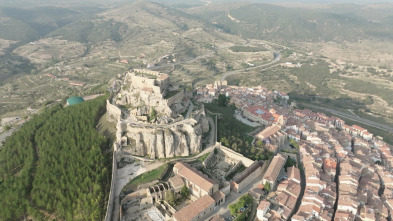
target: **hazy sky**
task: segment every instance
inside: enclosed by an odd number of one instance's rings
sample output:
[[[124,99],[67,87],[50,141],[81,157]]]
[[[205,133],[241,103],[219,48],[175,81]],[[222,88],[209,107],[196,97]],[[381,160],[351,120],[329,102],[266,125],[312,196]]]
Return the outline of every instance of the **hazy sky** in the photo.
[[[264,3],[262,2],[269,3],[282,3],[286,2],[291,3],[302,3],[321,4],[335,4],[352,3],[356,4],[375,3],[393,3],[393,0],[239,0],[240,1],[259,2]],[[212,2],[226,1],[229,2],[236,2],[237,0],[212,0]]]

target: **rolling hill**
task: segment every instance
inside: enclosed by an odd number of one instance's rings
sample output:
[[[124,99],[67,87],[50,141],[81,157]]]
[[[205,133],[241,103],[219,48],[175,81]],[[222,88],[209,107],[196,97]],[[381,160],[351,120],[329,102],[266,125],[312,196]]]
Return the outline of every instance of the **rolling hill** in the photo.
[[[393,29],[389,26],[389,22],[384,20],[376,22],[360,15],[362,14],[353,12],[367,10],[358,6],[349,6],[344,10],[335,10],[336,5],[331,8],[318,8],[314,9],[306,8],[293,8],[264,4],[244,4],[237,7],[222,10],[223,7],[215,5],[189,9],[188,12],[214,24],[217,27],[221,28],[227,32],[249,38],[263,39],[282,42],[307,41],[356,41],[360,39],[372,37],[380,37],[393,39]],[[374,16],[378,10],[374,10],[373,12]],[[387,16],[385,19],[390,20]]]

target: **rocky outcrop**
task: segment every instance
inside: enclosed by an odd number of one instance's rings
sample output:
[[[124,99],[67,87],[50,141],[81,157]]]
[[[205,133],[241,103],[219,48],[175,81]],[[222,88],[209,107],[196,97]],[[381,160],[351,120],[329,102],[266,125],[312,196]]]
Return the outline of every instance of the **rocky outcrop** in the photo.
[[[192,119],[182,121],[175,124],[166,126],[164,128],[159,126],[151,127],[148,126],[142,127],[138,125],[129,124],[125,130],[128,142],[128,145],[123,148],[123,150],[135,155],[148,156],[151,158],[168,158],[178,156],[187,156],[199,153],[201,149],[202,129],[201,124]]]
[[[118,122],[117,126],[116,141],[119,145],[120,149],[131,154],[153,158],[168,158],[178,156],[187,156],[199,153],[202,148],[202,135],[209,131],[209,123],[206,117],[203,106],[200,110],[192,112],[192,118],[186,119],[181,114],[188,109],[191,100],[186,96],[183,91],[169,84],[169,76],[164,74],[148,70],[135,70],[125,74],[124,80],[120,90],[107,101],[108,116],[113,120]],[[119,108],[121,104],[123,107]]]
[[[201,120],[201,125],[202,131],[203,133],[207,133],[209,130],[209,123],[207,118],[205,117],[204,116]]]

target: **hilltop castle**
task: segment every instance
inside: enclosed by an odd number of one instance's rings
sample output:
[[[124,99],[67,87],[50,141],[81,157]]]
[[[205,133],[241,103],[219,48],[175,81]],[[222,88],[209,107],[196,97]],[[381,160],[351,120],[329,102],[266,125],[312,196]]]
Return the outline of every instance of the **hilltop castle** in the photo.
[[[124,151],[128,152],[134,155],[145,156],[152,158],[165,158],[177,156],[186,156],[200,152],[202,145],[202,134],[209,131],[209,124],[203,109],[194,111],[189,99],[184,92],[171,84],[169,76],[161,73],[144,69],[135,69],[126,73],[120,90],[109,99],[107,103],[108,116],[112,119],[117,120],[117,141],[118,149]],[[187,110],[189,111],[185,116],[181,115]]]
[[[124,82],[115,102],[118,105],[127,107],[134,121],[142,121],[147,122],[147,121],[163,123],[169,123],[174,118],[181,117],[178,115],[185,111],[190,101],[184,94],[183,90],[180,90],[170,84],[170,79],[168,75],[157,72],[144,69],[135,69],[126,73]],[[152,112],[154,112],[156,116],[151,116]]]

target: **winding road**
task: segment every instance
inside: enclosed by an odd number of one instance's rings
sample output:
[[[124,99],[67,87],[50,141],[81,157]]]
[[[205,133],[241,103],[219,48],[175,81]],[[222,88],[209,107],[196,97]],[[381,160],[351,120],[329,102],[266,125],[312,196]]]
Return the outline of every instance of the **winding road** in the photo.
[[[279,64],[275,65],[272,65],[278,62],[281,58],[281,54],[278,52],[274,52],[275,54],[276,55],[273,61],[260,65],[252,67],[248,67],[248,68],[231,71],[227,72],[221,76],[220,80],[223,81],[229,76],[238,74],[242,72],[243,71],[247,71],[263,67],[267,67],[264,69],[262,69],[262,71],[276,66]]]
[[[392,133],[393,133],[393,127],[385,124],[380,123],[366,119],[354,116],[354,115],[340,111],[329,108],[322,107],[314,105],[301,103],[303,104],[302,105],[317,109],[319,109],[330,113],[339,117],[341,117],[346,118],[350,120],[368,125],[375,128],[388,131]]]

